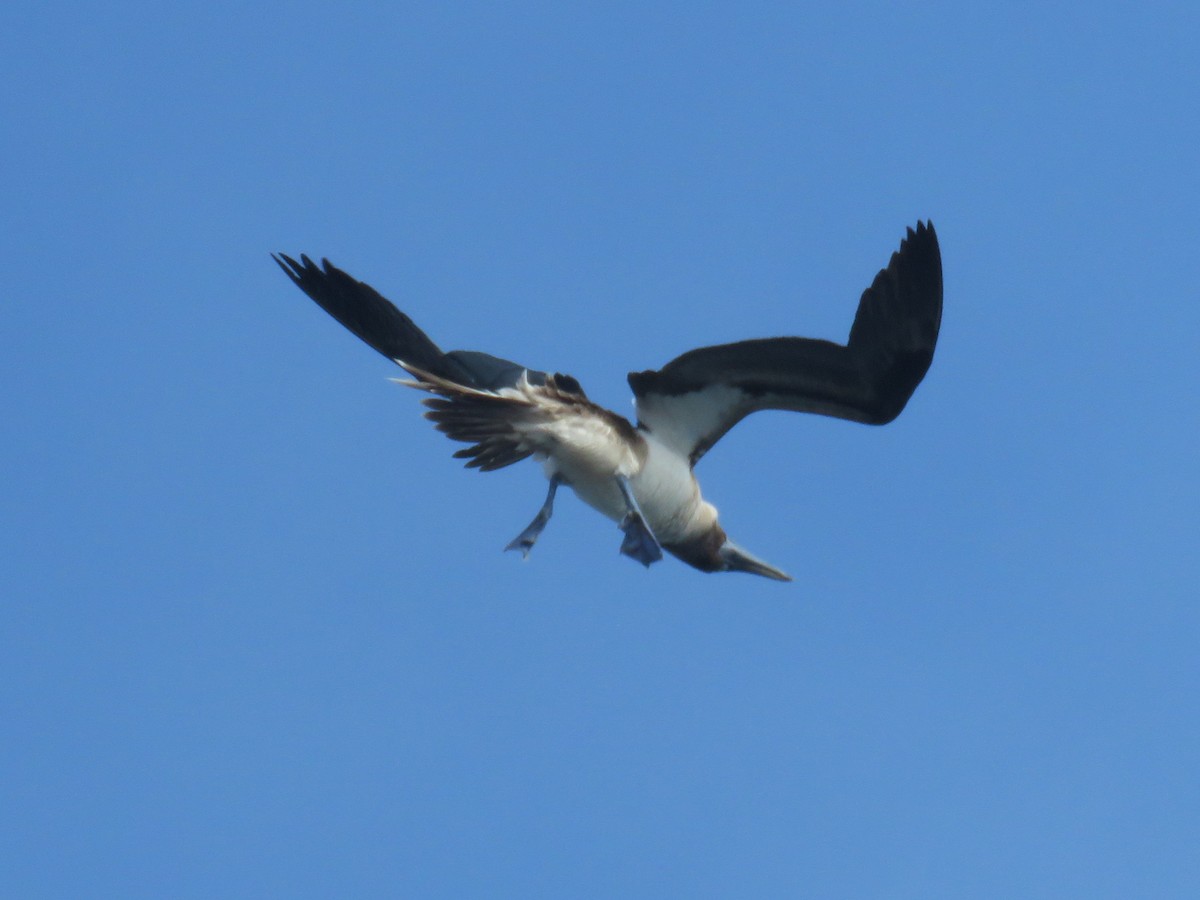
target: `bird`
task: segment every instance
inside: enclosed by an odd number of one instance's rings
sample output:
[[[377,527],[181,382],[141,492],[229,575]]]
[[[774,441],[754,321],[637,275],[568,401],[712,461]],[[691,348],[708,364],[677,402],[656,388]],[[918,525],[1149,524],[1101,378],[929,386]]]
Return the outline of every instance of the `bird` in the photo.
[[[846,344],[804,337],[759,338],[689,350],[658,369],[628,373],[637,415],[634,422],[589,400],[580,383],[570,375],[537,370],[480,351],[442,351],[407,315],[371,287],[323,259],[320,267],[306,255],[270,254],[295,285],[353,334],[401,368],[407,376],[393,381],[427,393],[425,417],[450,438],[469,445],[452,455],[487,473],[532,457],[541,463],[550,486],[543,503],[530,524],[504,548],[528,555],[551,518],[558,487],[566,485],[587,504],[618,524],[623,536],[619,552],[648,567],[663,558],[663,550],[702,572],[744,572],[784,582],[792,577],[732,542],[718,520],[717,509],[703,497],[694,471],[697,463],[731,427],[755,411],[773,409],[812,413],[872,425],[888,424],[900,414],[929,369],[939,334],[942,310],[942,268],[939,244],[932,221],[918,221],[861,296]]]

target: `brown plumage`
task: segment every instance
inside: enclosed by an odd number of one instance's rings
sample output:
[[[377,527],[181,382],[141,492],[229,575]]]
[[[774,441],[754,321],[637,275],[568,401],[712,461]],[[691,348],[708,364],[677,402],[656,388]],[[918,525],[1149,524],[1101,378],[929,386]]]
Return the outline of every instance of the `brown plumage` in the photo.
[[[564,417],[596,416],[618,431],[625,440],[634,441],[635,429],[629,421],[591,402],[573,377],[560,374],[548,374],[542,384],[534,384],[526,377],[520,378],[515,386],[489,390],[468,387],[401,362],[415,380],[397,379],[398,383],[437,395],[421,401],[429,410],[423,415],[450,439],[473,445],[453,453],[455,458],[467,459],[466,467],[493,471],[521,461],[539,451],[548,455],[556,442],[552,430],[545,427]]]

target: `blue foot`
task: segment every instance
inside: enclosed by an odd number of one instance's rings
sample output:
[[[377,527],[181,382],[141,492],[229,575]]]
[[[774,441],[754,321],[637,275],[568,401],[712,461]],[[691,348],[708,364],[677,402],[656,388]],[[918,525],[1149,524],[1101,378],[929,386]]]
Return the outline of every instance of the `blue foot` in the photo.
[[[523,558],[527,558],[530,552],[551,516],[540,513],[527,528],[522,531],[519,535],[504,548],[505,552],[518,550],[522,552]]]
[[[658,542],[640,514],[636,512],[630,512],[625,517],[620,526],[626,535],[620,547],[621,553],[630,557],[648,567],[653,563],[662,559],[663,554]]]
[[[562,480],[559,475],[555,475],[550,480],[549,489],[543,505],[531,523],[512,541],[504,548],[505,552],[515,550],[522,552],[523,558],[527,558],[530,551],[552,516],[553,504],[557,489]]]

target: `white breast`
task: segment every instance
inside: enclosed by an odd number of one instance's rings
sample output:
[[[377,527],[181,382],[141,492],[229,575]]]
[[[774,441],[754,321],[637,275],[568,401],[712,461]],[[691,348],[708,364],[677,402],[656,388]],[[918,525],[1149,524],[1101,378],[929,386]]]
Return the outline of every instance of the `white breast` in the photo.
[[[618,521],[625,515],[624,504],[616,484],[618,474],[633,479],[641,468],[639,454],[612,425],[599,416],[573,416],[561,417],[543,429],[543,435],[552,435],[552,441],[543,444],[547,449],[539,454],[547,477],[560,476],[582,500],[609,518]]]
[[[616,481],[618,474],[627,477],[649,526],[661,543],[676,543],[695,533],[708,529],[716,519],[716,509],[703,501],[688,459],[651,432],[638,431],[639,447],[631,446],[619,432],[601,418],[572,416],[542,426],[542,433],[554,432],[553,448],[542,455],[546,477],[561,476],[583,501],[613,521],[621,522],[627,511]]]
[[[634,493],[652,530],[661,543],[676,543],[697,532],[707,530],[716,519],[716,510],[702,499],[700,489],[687,459],[674,448],[657,438],[653,432],[642,432],[646,440],[648,453],[642,469],[631,481]]]

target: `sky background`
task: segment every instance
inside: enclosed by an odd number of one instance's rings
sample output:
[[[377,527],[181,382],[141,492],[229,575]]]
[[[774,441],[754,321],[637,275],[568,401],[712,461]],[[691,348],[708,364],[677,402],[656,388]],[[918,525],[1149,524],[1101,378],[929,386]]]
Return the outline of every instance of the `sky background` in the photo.
[[[70,4],[16,2],[0,35],[0,233],[3,237],[0,481],[0,894],[13,897],[1194,897],[1200,880],[1200,614],[1197,337],[1200,332],[1200,6],[1181,4],[745,4]],[[734,539],[797,577],[790,586],[742,575],[703,575],[670,558],[648,571],[618,555],[619,530],[566,493],[529,561],[500,551],[541,505],[546,482],[531,463],[486,476],[463,470],[388,364],[317,309],[272,264],[269,251],[325,256],[393,299],[446,348],[481,349],[578,377],[596,401],[630,412],[625,376],[703,344],[785,333],[844,340],[861,292],[918,218],[935,221],[944,260],[945,315],[934,365],[903,415],[886,429],[784,413],[757,414],[726,437],[697,470]]]

